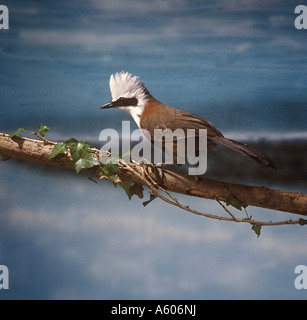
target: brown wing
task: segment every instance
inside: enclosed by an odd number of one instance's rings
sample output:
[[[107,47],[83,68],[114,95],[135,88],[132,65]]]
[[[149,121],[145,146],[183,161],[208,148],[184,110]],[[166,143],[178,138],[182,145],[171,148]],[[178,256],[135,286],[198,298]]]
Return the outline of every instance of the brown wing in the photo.
[[[171,120],[173,121],[166,121],[165,126],[173,130],[176,128],[182,128],[183,130],[190,129],[207,129],[207,134],[208,140],[210,140],[215,137],[221,137],[223,136],[221,132],[212,124],[208,121],[194,114],[168,107],[168,108],[172,109],[175,115],[174,119]]]
[[[207,144],[208,148],[213,148],[216,144],[214,141],[214,137],[223,137],[222,133],[216,128],[208,121],[196,115],[163,105],[158,101],[153,99],[147,106],[142,115],[142,119],[140,124],[142,129],[147,129],[151,136],[151,140],[153,144],[154,140],[154,129],[169,129],[173,131],[177,129],[182,129],[186,136],[187,132],[187,129],[195,129],[195,148],[198,152],[199,138],[198,129],[207,129]],[[174,159],[176,158],[177,150],[177,140],[178,139],[174,138]],[[165,141],[162,141],[162,147],[165,152]]]
[[[141,128],[149,130],[149,131],[153,139],[154,129],[166,129],[175,130],[179,128],[184,130],[186,132],[187,129],[207,129],[207,138],[208,148],[212,147],[217,144],[213,141],[215,137],[223,137],[222,133],[212,124],[208,121],[196,115],[177,109],[162,104],[158,101],[154,99],[147,104],[147,107],[142,115]],[[199,136],[197,130],[195,130],[195,137]]]

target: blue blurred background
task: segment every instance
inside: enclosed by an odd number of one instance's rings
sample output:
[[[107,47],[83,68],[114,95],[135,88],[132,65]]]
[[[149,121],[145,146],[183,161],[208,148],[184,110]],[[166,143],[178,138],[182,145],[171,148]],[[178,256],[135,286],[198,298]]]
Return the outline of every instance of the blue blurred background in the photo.
[[[307,30],[294,28],[296,2],[292,0],[259,1],[249,0],[179,1],[101,0],[35,1],[12,0],[1,2],[9,8],[9,30],[0,30],[0,132],[11,133],[20,127],[35,131],[40,123],[51,126],[46,138],[60,142],[72,137],[86,140],[99,148],[98,135],[103,128],[121,129],[121,120],[130,120],[129,116],[117,110],[99,110],[100,106],[111,99],[108,83],[110,74],[123,70],[139,76],[153,96],[164,103],[203,116],[217,126],[226,136],[255,144],[283,165],[278,171],[262,173],[255,167],[253,174],[241,172],[249,163],[229,165],[240,156],[219,152],[219,161],[209,161],[212,176],[220,179],[265,185],[305,193],[307,173],[304,163],[307,135]],[[98,185],[88,180],[87,175],[12,160],[0,163],[0,264],[6,265],[10,272],[10,290],[0,290],[0,299],[283,299],[307,299],[306,291],[294,288],[294,267],[307,263],[306,230],[298,226],[263,228],[260,238],[246,225],[211,221],[188,213],[156,200],[144,208],[139,198],[128,199],[123,190],[103,181]],[[191,207],[211,213],[223,214],[215,201],[178,196],[179,200]],[[297,219],[294,215],[257,208],[248,208],[248,213],[259,219]],[[235,176],[225,176],[235,171]],[[137,127],[131,122],[132,129]]]

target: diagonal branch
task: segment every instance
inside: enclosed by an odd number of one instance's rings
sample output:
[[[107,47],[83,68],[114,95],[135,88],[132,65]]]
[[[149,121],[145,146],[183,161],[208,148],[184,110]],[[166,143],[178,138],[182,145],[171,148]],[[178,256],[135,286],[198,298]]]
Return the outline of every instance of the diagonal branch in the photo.
[[[255,206],[275,210],[298,214],[307,216],[307,194],[291,192],[263,187],[252,186],[230,183],[203,178],[202,177],[197,185],[194,177],[180,173],[176,173],[168,170],[163,170],[163,177],[161,183],[161,187],[166,190],[182,194],[221,201],[225,201],[230,196],[237,200],[243,206]],[[0,155],[4,157],[37,162],[42,164],[61,167],[70,169],[74,169],[74,164],[72,158],[68,155],[60,155],[50,160],[48,156],[52,153],[55,143],[53,142],[40,141],[27,138],[15,137],[11,138],[6,134],[0,133]],[[133,168],[134,173],[128,170],[126,166],[119,163],[119,176],[121,180],[128,181],[141,184],[146,186],[142,166],[131,162],[128,167]],[[98,157],[100,150],[92,148],[90,151]],[[136,171],[140,175],[135,175]],[[229,217],[230,220],[234,218]]]
[[[128,164],[122,163],[122,164],[129,172],[133,173],[133,175],[138,177],[142,181],[144,185],[151,189],[153,194],[161,199],[165,202],[180,208],[191,213],[212,219],[219,220],[237,222],[241,222],[248,223],[254,226],[256,225],[260,227],[263,226],[272,226],[289,225],[300,224],[300,220],[290,220],[274,222],[270,221],[267,222],[254,220],[250,217],[244,218],[236,218],[219,200],[218,202],[222,207],[231,217],[225,217],[221,216],[198,211],[182,204],[166,190],[158,184],[145,172],[142,175],[138,172]],[[169,198],[161,194],[158,189],[164,191]]]

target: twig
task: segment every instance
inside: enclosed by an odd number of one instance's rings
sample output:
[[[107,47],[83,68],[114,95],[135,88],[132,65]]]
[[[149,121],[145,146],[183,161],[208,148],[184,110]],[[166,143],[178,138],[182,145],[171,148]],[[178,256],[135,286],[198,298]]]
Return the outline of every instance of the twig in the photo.
[[[295,224],[299,224],[299,221],[288,220],[284,221],[274,222],[270,221],[268,222],[253,220],[249,218],[235,218],[229,211],[229,210],[218,201],[221,205],[231,217],[227,217],[210,214],[202,212],[192,209],[188,206],[183,205],[167,191],[159,185],[152,178],[142,166],[143,172],[143,176],[128,164],[121,162],[121,165],[125,167],[129,171],[143,181],[145,185],[151,189],[154,194],[162,200],[170,204],[178,207],[182,209],[191,213],[213,219],[227,221],[242,222],[260,226],[273,226],[290,224],[294,225]],[[167,194],[170,198],[170,200],[157,191],[157,188],[161,190]]]
[[[236,219],[234,215],[218,200],[216,200],[222,207],[233,219],[234,221]]]
[[[27,132],[31,133],[36,136],[40,139],[44,141],[46,143],[50,144],[54,144],[54,143],[48,140],[42,136],[37,133],[37,131],[33,132],[28,131],[24,131]]]

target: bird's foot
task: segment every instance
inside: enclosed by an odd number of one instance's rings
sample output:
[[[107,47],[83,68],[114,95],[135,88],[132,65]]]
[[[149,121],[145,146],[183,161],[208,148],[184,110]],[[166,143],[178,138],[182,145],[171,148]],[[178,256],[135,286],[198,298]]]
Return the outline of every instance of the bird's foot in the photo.
[[[146,167],[146,171],[148,175],[152,178],[159,184],[163,179],[164,174],[162,168],[163,164],[147,164]]]

